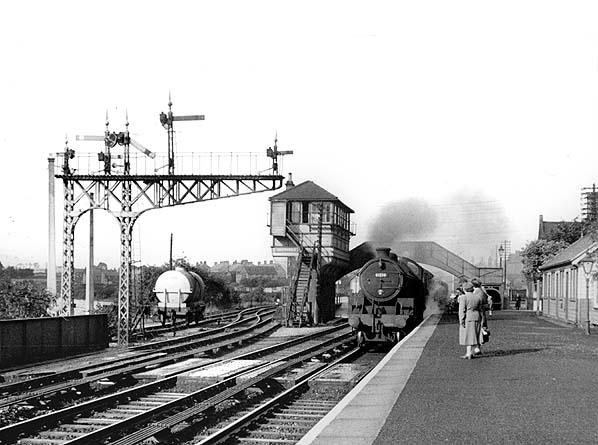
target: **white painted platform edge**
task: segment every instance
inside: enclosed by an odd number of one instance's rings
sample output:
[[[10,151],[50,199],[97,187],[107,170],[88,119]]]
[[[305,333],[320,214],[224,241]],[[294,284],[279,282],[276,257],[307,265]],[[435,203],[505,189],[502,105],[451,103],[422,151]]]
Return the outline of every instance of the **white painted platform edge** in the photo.
[[[396,345],[373,370],[350,391],[341,401],[308,432],[296,445],[311,445],[337,417],[355,398],[363,389],[395,355],[401,348],[409,343],[409,339],[425,327],[429,329],[429,333],[419,352],[418,359],[426,345],[442,315],[434,313],[428,316],[420,325],[409,334],[405,338],[402,342]],[[403,384],[392,403],[387,408],[387,415],[396,402],[404,386],[416,365],[416,360],[403,377]],[[371,440],[371,444],[375,440],[385,422],[386,416],[383,422],[376,426],[377,430],[375,434],[370,434]],[[426,324],[430,321],[429,325]]]

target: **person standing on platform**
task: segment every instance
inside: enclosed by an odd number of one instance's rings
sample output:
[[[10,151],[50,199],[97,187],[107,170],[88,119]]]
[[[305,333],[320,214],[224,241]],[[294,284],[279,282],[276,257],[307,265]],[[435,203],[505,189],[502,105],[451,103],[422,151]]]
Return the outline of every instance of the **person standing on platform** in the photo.
[[[459,344],[466,346],[466,354],[460,358],[467,359],[472,359],[474,355],[474,345],[479,351],[480,345],[483,304],[481,296],[473,294],[474,286],[470,281],[463,285],[464,295],[460,297],[459,306]]]
[[[474,288],[473,293],[477,296],[481,298],[482,302],[481,322],[481,326],[486,329],[488,328],[487,319],[487,312],[489,309],[489,302],[491,299],[483,287],[481,283],[478,278],[474,278],[470,281]],[[479,344],[474,350],[474,355],[478,355],[481,354],[481,350],[480,346],[483,342],[482,334],[480,334],[480,339]]]
[[[455,291],[454,295],[451,297],[449,305],[449,312],[452,313],[458,313],[459,303],[460,299],[464,293],[462,287],[457,287]]]
[[[492,311],[493,301],[491,295],[487,293],[488,301],[488,316],[492,316]]]

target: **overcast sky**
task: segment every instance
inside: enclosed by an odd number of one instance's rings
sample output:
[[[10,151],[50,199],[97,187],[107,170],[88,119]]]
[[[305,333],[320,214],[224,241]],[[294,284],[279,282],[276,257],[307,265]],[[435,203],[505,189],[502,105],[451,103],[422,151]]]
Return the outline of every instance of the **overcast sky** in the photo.
[[[595,182],[598,156],[598,2],[588,1],[311,1],[65,2],[3,2],[0,8],[1,187],[0,260],[47,261],[47,157],[63,150],[66,136],[77,151],[100,151],[101,146],[75,141],[75,134],[103,133],[106,109],[113,129],[122,132],[127,109],[133,138],[157,152],[166,151],[166,136],[157,116],[166,110],[170,91],[175,114],[205,114],[206,121],[177,125],[177,149],[184,151],[265,151],[278,131],[278,147],[295,153],[284,160],[283,173],[292,172],[296,184],[310,179],[334,194],[353,209],[357,232],[352,247],[369,239],[381,214],[434,215],[435,224],[425,233],[410,233],[404,237],[434,240],[470,260],[491,257],[502,240],[509,240],[514,251],[537,237],[539,214],[547,220],[571,220],[580,214],[580,189]],[[267,226],[270,192],[148,212],[137,221],[135,241],[142,263],[161,264],[167,261],[170,232],[174,234],[174,254],[194,262],[232,259],[269,260],[271,240]],[[119,235],[115,218],[97,213],[96,260],[118,265]],[[76,265],[86,264],[87,217],[78,223],[76,234]],[[59,247],[61,241],[62,209],[59,201],[56,221]],[[62,195],[62,183],[56,182],[57,195]]]

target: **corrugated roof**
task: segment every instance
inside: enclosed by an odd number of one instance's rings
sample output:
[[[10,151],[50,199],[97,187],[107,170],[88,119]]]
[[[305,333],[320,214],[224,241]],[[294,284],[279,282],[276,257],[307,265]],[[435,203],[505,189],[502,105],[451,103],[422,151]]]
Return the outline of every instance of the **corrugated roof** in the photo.
[[[595,242],[595,241],[592,235],[586,235],[564,249],[558,253],[539,267],[540,270],[550,269],[558,266],[570,263],[591,247]]]
[[[308,180],[289,189],[270,197],[269,200],[274,201],[330,201],[337,202],[343,205],[349,212],[354,213],[354,211],[347,206],[337,197],[313,182],[313,181]]]

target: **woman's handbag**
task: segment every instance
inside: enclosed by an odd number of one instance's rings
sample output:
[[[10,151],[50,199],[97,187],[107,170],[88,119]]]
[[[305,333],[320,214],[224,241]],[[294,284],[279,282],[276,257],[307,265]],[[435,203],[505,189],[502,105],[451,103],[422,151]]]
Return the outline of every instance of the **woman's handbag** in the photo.
[[[486,328],[482,327],[482,338],[484,343],[485,343],[489,342],[490,334],[490,332],[488,328]]]

